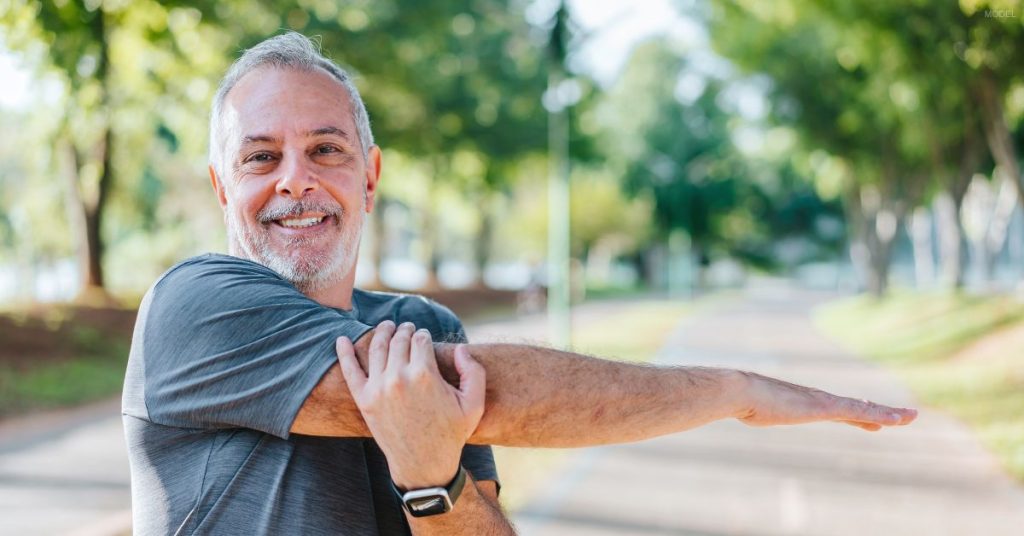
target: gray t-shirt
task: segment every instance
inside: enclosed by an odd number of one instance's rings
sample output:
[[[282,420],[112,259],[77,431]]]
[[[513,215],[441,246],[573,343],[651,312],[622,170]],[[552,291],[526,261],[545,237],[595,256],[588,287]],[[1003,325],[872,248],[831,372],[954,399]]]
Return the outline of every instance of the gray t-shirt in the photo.
[[[139,310],[124,387],[122,412],[131,467],[135,534],[297,535],[302,534],[363,535],[409,534],[408,525],[392,489],[385,457],[372,438],[328,438],[289,434],[291,424],[308,395],[336,359],[334,340],[343,335],[355,340],[382,320],[407,321],[430,330],[435,340],[465,341],[462,325],[450,310],[422,297],[355,290],[352,311],[327,308],[303,295],[275,272],[259,264],[231,256],[208,254],[184,261],[169,270],[150,288]],[[466,446],[462,462],[477,480],[498,480],[492,454],[488,446]]]

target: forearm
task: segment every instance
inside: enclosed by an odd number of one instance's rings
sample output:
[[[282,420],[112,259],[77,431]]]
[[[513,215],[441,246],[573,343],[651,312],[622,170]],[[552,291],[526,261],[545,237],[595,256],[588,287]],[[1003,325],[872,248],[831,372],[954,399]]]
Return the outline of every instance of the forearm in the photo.
[[[538,447],[574,447],[635,441],[690,429],[720,419],[739,416],[745,376],[739,372],[724,369],[656,367],[610,361],[535,346],[503,344],[469,345],[471,355],[487,370],[487,391],[485,413],[470,443]],[[442,372],[449,381],[457,381],[452,362],[453,345],[435,345]]]
[[[916,410],[895,408],[835,395],[754,374],[734,370],[696,367],[659,367],[616,362],[534,346],[506,344],[466,345],[486,372],[486,399],[484,416],[468,442],[478,444],[543,447],[574,447],[635,441],[690,429],[716,420],[735,417],[750,425],[760,426],[828,421],[842,422],[872,431],[888,426],[909,424],[916,416]],[[336,364],[311,394],[292,427],[292,432],[326,436],[369,437],[370,433]],[[455,345],[437,343],[434,348],[440,372],[453,386],[459,382],[453,359]],[[355,345],[354,351],[365,370],[370,337],[364,336]]]
[[[309,395],[293,421],[290,431],[298,434],[320,436],[347,437],[372,437],[359,408],[356,406],[339,367],[336,363],[328,371]]]
[[[453,510],[445,514],[418,518],[405,513],[412,532],[416,536],[450,535],[454,536],[463,535],[470,536],[491,535],[498,536],[515,534],[513,527],[498,506],[483,495],[471,477],[467,482]]]

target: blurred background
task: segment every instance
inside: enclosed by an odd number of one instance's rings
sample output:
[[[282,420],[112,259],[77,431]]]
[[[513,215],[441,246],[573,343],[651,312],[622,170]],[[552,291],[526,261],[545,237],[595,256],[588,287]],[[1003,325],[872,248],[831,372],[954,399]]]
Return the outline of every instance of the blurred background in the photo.
[[[1024,219],[1020,157],[1024,142],[1024,30],[1020,0],[907,1],[497,0],[291,0],[158,1],[152,0],[0,0],[0,507],[13,534],[124,533],[129,494],[116,408],[135,312],[142,294],[163,271],[188,256],[227,249],[222,217],[206,178],[208,109],[219,78],[242,50],[287,28],[317,37],[326,55],[353,72],[385,156],[381,200],[366,229],[357,274],[360,287],[426,293],[460,313],[473,339],[534,340],[630,360],[745,367],[926,408],[933,413],[889,442],[818,428],[797,437],[719,427],[669,449],[697,464],[687,477],[732,483],[716,503],[711,492],[668,490],[636,507],[632,522],[612,517],[581,489],[605,494],[623,481],[612,469],[650,451],[499,451],[506,504],[528,534],[864,534],[1009,534],[1024,524]],[[838,491],[831,506],[815,502],[805,483],[855,481],[880,460],[891,463],[851,499]],[[766,481],[728,459],[697,456],[739,443],[750,448],[735,456],[779,472],[758,494],[743,495]],[[854,505],[870,510],[905,505],[906,513],[847,518]],[[784,463],[754,451],[774,441],[794,459]],[[805,475],[808,459],[833,471]],[[799,450],[825,441],[828,455]],[[770,504],[763,512],[748,507],[754,499]]]

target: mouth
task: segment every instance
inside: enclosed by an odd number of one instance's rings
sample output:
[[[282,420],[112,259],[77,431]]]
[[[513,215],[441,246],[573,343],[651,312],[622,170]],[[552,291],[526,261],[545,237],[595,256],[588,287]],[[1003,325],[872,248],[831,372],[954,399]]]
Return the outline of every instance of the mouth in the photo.
[[[301,233],[316,230],[328,224],[335,216],[319,213],[307,213],[274,220],[270,222],[277,227],[291,233]]]

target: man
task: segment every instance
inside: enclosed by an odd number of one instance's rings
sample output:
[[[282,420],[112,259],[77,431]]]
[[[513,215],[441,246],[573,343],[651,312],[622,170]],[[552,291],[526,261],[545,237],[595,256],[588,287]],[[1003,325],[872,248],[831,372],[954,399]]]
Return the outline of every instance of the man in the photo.
[[[837,396],[733,370],[636,366],[525,345],[467,345],[460,321],[444,307],[419,297],[367,292],[353,288],[358,244],[366,213],[373,211],[382,157],[373,140],[363,102],[345,72],[321,56],[305,36],[289,33],[268,40],[243,54],[222,80],[211,113],[210,179],[225,216],[231,255],[203,255],[175,265],[152,286],[140,308],[125,382],[123,416],[132,470],[134,528],[137,534],[512,534],[512,529],[497,504],[497,475],[488,444],[566,447],[633,441],[687,429],[730,416],[752,425],[792,424],[824,420],[841,421],[870,430],[912,422],[916,413]]]

